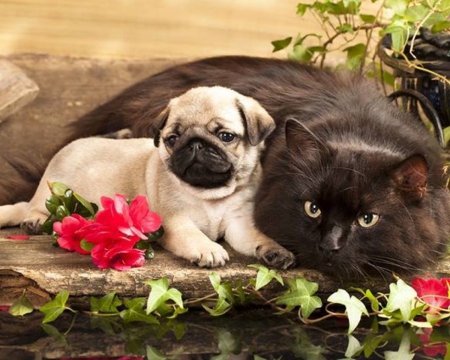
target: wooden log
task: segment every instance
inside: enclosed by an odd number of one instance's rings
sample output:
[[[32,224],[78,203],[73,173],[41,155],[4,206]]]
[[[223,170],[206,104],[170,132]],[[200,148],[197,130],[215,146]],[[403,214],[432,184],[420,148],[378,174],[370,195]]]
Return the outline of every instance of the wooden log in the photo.
[[[39,91],[38,85],[25,74],[20,68],[8,61],[0,59],[0,122],[7,118],[9,116],[35,99]]]
[[[199,298],[214,292],[209,280],[210,272],[215,271],[225,280],[235,281],[239,279],[247,281],[256,275],[256,270],[247,266],[257,262],[254,258],[243,256],[226,247],[232,259],[226,266],[212,270],[197,267],[155,245],[155,258],[147,261],[143,267],[124,272],[98,269],[93,265],[90,257],[68,252],[52,245],[53,239],[49,236],[32,236],[30,240],[22,241],[5,239],[10,233],[21,233],[19,228],[0,230],[0,305],[12,304],[26,288],[27,295],[35,306],[40,306],[64,288],[74,298],[86,299],[90,296],[100,296],[112,291],[123,297],[147,296],[150,288],[143,282],[167,277],[172,286],[181,291],[184,299]],[[298,268],[279,272],[285,277],[301,276],[319,284],[319,295],[324,298],[339,288],[348,289],[352,286],[369,288],[374,292],[387,292],[389,283],[394,281],[394,277],[376,278],[368,278],[358,281],[342,282],[336,278],[332,278],[316,271]],[[440,277],[449,275],[450,260],[443,260],[433,269],[425,269],[424,273],[433,274]],[[263,290],[268,298],[280,295],[281,286],[275,285]],[[410,276],[403,278],[407,281],[411,280]]]

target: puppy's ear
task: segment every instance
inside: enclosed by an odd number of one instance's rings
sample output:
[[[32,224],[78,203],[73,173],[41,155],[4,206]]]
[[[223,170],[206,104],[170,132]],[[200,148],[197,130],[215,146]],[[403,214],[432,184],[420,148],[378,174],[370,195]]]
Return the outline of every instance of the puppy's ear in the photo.
[[[236,104],[244,120],[244,124],[246,129],[248,138],[251,145],[254,146],[265,140],[270,133],[275,129],[275,123],[273,119],[261,105],[255,99],[244,96],[237,96]]]
[[[154,144],[157,148],[158,147],[160,142],[160,133],[166,124],[169,116],[170,110],[170,103],[158,116],[152,123],[148,131],[149,136],[153,138],[154,138]]]

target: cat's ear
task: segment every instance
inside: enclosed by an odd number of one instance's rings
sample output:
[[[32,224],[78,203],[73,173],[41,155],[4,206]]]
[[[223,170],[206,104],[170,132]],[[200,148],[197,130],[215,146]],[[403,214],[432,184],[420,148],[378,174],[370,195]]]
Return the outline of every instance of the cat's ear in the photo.
[[[306,162],[317,161],[326,149],[326,148],[318,137],[305,125],[301,122],[293,119],[287,119],[285,126],[285,133],[287,148],[292,157],[296,159],[301,159]]]
[[[391,176],[395,183],[398,189],[407,195],[417,199],[422,198],[426,191],[428,170],[428,165],[425,158],[421,155],[416,154],[411,156],[397,165],[391,172]]]

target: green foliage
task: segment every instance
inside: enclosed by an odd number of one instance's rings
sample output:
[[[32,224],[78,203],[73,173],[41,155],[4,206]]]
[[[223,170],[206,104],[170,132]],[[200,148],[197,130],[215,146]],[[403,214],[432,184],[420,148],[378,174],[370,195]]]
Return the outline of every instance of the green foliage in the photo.
[[[21,316],[25,315],[34,311],[34,307],[25,295],[26,294],[23,294],[13,303],[9,309],[9,313],[16,316]]]
[[[279,305],[285,305],[287,311],[290,311],[296,307],[300,307],[300,316],[306,319],[313,313],[313,311],[322,307],[322,301],[318,296],[314,296],[318,289],[318,285],[303,278],[297,278],[293,279],[287,279],[287,281],[289,288],[284,295],[279,298],[276,302]]]
[[[312,15],[321,29],[321,33],[304,35],[298,34],[295,41],[290,37],[272,42],[274,52],[282,50],[291,46],[288,57],[295,60],[324,66],[327,55],[334,52],[341,52],[346,53],[346,59],[345,66],[352,70],[364,71],[367,64],[375,64],[377,35],[390,35],[392,39],[392,50],[398,54],[404,53],[408,38],[417,36],[420,27],[428,27],[434,32],[442,31],[450,28],[450,7],[449,0],[369,0],[373,3],[377,3],[378,7],[373,14],[363,14],[361,6],[365,0],[317,0],[313,2],[304,3],[300,2],[297,6],[297,15],[301,18],[308,14]]]
[[[69,293],[67,290],[63,290],[57,294],[54,299],[48,302],[42,306],[39,310],[45,315],[43,321],[44,324],[55,320],[66,310],[73,310],[66,306],[66,303],[69,297]]]
[[[45,205],[50,214],[49,216],[42,226],[42,230],[44,233],[51,234],[53,233],[53,222],[62,221],[63,218],[72,214],[78,214],[86,218],[92,218],[98,210],[98,206],[94,203],[89,202],[78,194],[74,193],[67,185],[59,182],[48,183],[52,195],[46,200]]]
[[[354,296],[350,296],[347,291],[340,289],[331,295],[327,300],[328,302],[343,305],[345,308],[345,314],[347,315],[349,323],[348,334],[352,333],[356,328],[360,322],[362,314],[369,316],[367,309],[363,302]]]

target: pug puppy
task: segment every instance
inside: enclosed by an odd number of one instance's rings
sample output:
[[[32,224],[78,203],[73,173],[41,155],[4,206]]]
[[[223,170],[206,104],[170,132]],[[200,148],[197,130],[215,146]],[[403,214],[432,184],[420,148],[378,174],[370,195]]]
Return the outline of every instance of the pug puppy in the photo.
[[[0,227],[19,224],[29,232],[36,232],[49,215],[45,207],[45,200],[51,195],[46,182],[58,181],[65,183],[88,200],[98,203],[101,196],[112,196],[118,192],[132,198],[139,194],[147,195],[153,210],[162,216],[165,234],[159,241],[164,248],[202,267],[215,267],[224,265],[229,259],[228,253],[216,240],[223,238],[238,252],[255,257],[268,265],[284,269],[294,264],[294,255],[255,228],[253,217],[253,201],[261,176],[260,156],[264,146],[264,140],[275,128],[275,122],[256,100],[222,87],[199,87],[190,90],[179,97],[171,100],[168,106],[150,126],[148,130],[154,140],[146,138],[117,140],[102,138],[86,138],[74,141],[58,152],[49,164],[31,201],[0,207]]]

